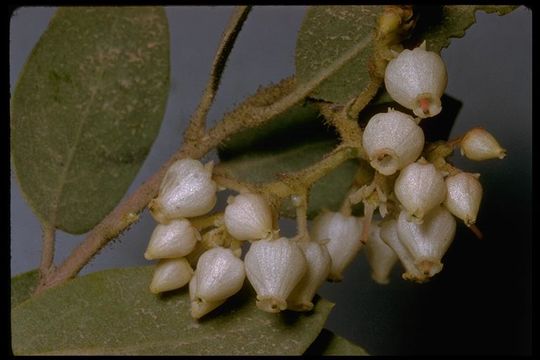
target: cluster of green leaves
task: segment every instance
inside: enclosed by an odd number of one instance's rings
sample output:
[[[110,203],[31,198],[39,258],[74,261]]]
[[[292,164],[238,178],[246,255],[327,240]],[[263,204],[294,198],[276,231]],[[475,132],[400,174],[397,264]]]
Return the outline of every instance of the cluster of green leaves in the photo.
[[[167,16],[160,7],[78,8],[59,9],[27,61],[14,92],[11,105],[11,140],[12,162],[25,199],[43,223],[73,234],[85,233],[101,221],[118,203],[133,180],[149,151],[159,130],[169,92],[169,40]],[[364,350],[322,329],[333,304],[319,298],[314,310],[306,314],[285,312],[279,315],[267,314],[256,309],[251,290],[247,287],[222,307],[198,323],[189,317],[189,297],[185,289],[156,297],[147,291],[152,268],[144,267],[99,272],[78,278],[35,297],[29,297],[38,278],[35,271],[12,278],[12,343],[15,354],[304,354],[365,354]],[[341,105],[362,91],[370,80],[367,66],[373,53],[374,31],[383,6],[319,6],[308,9],[298,37],[296,56],[296,81],[300,85],[363,41],[366,45],[363,51],[322,83],[305,103],[294,107],[260,127],[239,133],[219,149],[221,165],[230,175],[243,181],[264,182],[274,180],[279,173],[299,170],[318,161],[338,144],[337,134],[322,124],[321,115],[308,101],[316,98]],[[437,51],[448,45],[450,37],[460,37],[474,21],[474,12],[480,10],[504,14],[514,7],[472,6],[431,6],[418,8],[417,30],[408,41],[425,38],[429,49]],[[311,216],[323,208],[337,209],[360,163],[350,160],[312,186],[309,203]],[[303,132],[296,142],[284,134],[291,131]],[[383,94],[374,100],[387,106]],[[292,216],[290,207],[284,206],[284,215]]]

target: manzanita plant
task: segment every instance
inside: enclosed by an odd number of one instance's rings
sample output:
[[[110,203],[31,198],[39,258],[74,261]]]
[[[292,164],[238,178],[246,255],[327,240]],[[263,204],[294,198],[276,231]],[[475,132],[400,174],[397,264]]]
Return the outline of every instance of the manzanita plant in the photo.
[[[425,283],[442,271],[445,255],[461,223],[481,237],[475,224],[482,200],[482,185],[478,175],[458,168],[448,159],[457,149],[470,160],[504,159],[505,150],[486,129],[474,128],[456,139],[430,139],[423,131],[424,122],[437,122],[445,112],[446,66],[439,52],[473,23],[475,10],[504,14],[514,9],[509,6],[438,6],[444,16],[434,19],[423,17],[423,6],[314,6],[307,11],[296,45],[296,74],[249,97],[210,128],[206,121],[228,58],[252,7],[240,5],[233,13],[216,53],[208,84],[186,130],[180,148],[150,179],[120,202],[147,155],[158,132],[169,92],[169,41],[167,16],[161,7],[60,7],[30,56],[11,99],[11,161],[23,194],[43,226],[43,257],[38,271],[12,279],[12,344],[15,354],[302,354],[318,336],[333,304],[315,295],[324,281],[341,282],[347,267],[360,253],[365,251],[374,281],[387,285],[392,268],[401,266],[404,280]],[[156,224],[143,257],[157,263],[147,267],[105,271],[77,278],[77,274],[104,246],[134,224],[147,208]],[[314,151],[297,162],[263,169],[251,158],[242,156],[276,128],[290,128],[307,123],[326,129],[324,141],[316,138]],[[61,265],[53,265],[55,230],[88,236]],[[84,324],[61,322],[62,309],[36,315],[59,297],[69,299],[70,311],[93,314]],[[363,349],[334,336],[326,353],[363,354]],[[298,228],[294,237],[280,234],[280,218],[294,217]],[[216,207],[219,191],[231,192],[223,211]],[[100,293],[104,300],[98,303],[83,300],[88,293]],[[318,39],[329,36],[339,39],[319,47]],[[203,338],[220,339],[213,347],[203,346]],[[206,158],[214,150],[218,151],[219,161]],[[115,310],[115,317],[109,319],[104,307]],[[333,189],[321,196],[322,185]],[[128,287],[114,285],[129,281]],[[84,327],[93,333],[85,337]]]

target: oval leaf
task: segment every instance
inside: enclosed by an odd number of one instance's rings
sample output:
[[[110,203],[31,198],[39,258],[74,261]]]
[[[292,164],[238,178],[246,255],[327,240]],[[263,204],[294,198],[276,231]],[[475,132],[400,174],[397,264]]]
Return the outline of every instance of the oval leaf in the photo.
[[[296,74],[299,84],[307,83],[323,69],[332,63],[347,55],[348,51],[362,41],[367,41],[366,45],[361,52],[333,75],[324,81],[310,96],[314,98],[336,103],[344,103],[354,96],[358,95],[370,82],[369,65],[373,52],[373,39],[377,25],[377,20],[383,10],[383,6],[311,6],[307,12],[302,24],[298,37],[296,48]]]
[[[279,314],[266,313],[256,307],[253,291],[246,285],[243,290],[200,321],[193,320],[190,316],[190,304],[188,290],[184,288],[161,296],[152,295],[148,289],[154,266],[102,271],[74,279],[66,284],[49,290],[34,298],[21,304],[12,310],[12,347],[15,354],[103,354],[126,355],[143,354],[166,355],[301,355],[319,334],[333,305],[322,298],[318,300],[313,311],[308,313],[283,312]]]
[[[161,125],[169,89],[169,60],[168,25],[164,10],[159,7],[75,7],[59,9],[31,54],[19,79],[11,103],[11,139],[12,159],[19,183],[26,199],[40,219],[44,222],[71,233],[85,233],[111,211],[127,190],[147,155]]]
[[[499,15],[504,15],[516,9],[519,6],[513,5],[453,5],[439,6],[428,5],[424,6],[420,6],[415,12],[419,17],[411,42],[416,44],[426,40],[426,49],[431,51],[438,52],[450,45],[451,38],[459,38],[464,36],[467,29],[476,22],[475,15],[476,11],[484,11],[488,13],[495,13]]]

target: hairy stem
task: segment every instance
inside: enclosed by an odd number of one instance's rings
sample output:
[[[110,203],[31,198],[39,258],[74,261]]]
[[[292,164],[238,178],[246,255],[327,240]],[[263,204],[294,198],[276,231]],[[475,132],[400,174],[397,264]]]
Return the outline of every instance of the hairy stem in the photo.
[[[276,116],[303,100],[325,80],[335,73],[354,58],[367,47],[372,39],[367,36],[365,39],[354,46],[343,56],[322,70],[308,82],[296,86],[293,91],[272,104],[262,107],[247,103],[228,114],[229,116],[219,123],[210,131],[209,135],[221,138],[226,133],[235,133],[242,129],[255,127]],[[283,87],[289,87],[292,85],[288,81],[293,81],[293,78],[286,82],[282,82]]]
[[[185,135],[185,140],[195,141],[203,136],[205,132],[205,126],[207,115],[209,111],[219,87],[220,82],[228,57],[231,52],[236,39],[251,9],[251,6],[238,6],[235,10],[224,33],[213,62],[209,81],[205,89],[200,102],[191,120],[190,125]]]
[[[318,162],[300,171],[288,174],[286,179],[272,182],[261,185],[261,191],[273,194],[282,199],[295,194],[304,189],[309,188],[318,180],[332,171],[344,162],[358,156],[358,149],[347,146],[339,146],[333,151]]]
[[[336,110],[332,104],[328,103],[319,103],[318,106],[321,113],[329,124],[335,127],[338,132],[341,139],[342,143],[353,146],[362,144],[362,136],[363,132],[357,121],[349,118],[347,114],[347,105]],[[364,148],[359,148],[360,152],[359,156],[364,159],[368,159],[367,155],[363,149]]]
[[[54,267],[53,263],[54,259],[55,239],[55,234],[56,230],[54,226],[47,224],[42,224],[42,240],[43,244],[41,261],[39,269],[39,274],[40,282],[44,281],[49,273]]]
[[[248,99],[235,110],[225,115],[221,122],[211,129],[201,138],[186,138],[180,149],[146,182],[139,187],[135,192],[122,202],[90,232],[86,239],[76,248],[58,269],[50,274],[36,290],[36,294],[62,283],[73,277],[88,263],[90,259],[110,241],[118,236],[137,220],[149,201],[156,196],[162,179],[169,166],[176,160],[187,157],[196,158],[201,158],[227,138],[241,130],[258,126],[280,114],[304,99],[325,80],[331,76],[365,49],[372,39],[367,38],[357,44],[344,55],[321,71],[311,81],[296,87],[293,78],[286,79],[275,86],[267,88]],[[334,152],[320,162],[320,167],[306,169],[298,174],[305,178],[298,178],[299,184],[310,185],[344,161],[357,156],[358,151],[349,147],[339,147]],[[291,195],[294,191],[283,189],[283,182],[270,184],[266,190],[271,191],[276,190],[278,194],[287,193],[283,197]],[[200,127],[196,120],[191,122],[187,132],[196,132],[190,128]]]
[[[191,120],[185,136],[184,145],[146,182],[142,185],[126,200],[121,203],[89,233],[87,237],[70,255],[59,268],[51,273],[46,274],[36,289],[36,294],[65,281],[75,276],[88,262],[91,258],[111,240],[117,237],[139,218],[139,214],[147,205],[150,200],[155,197],[162,179],[170,165],[176,160],[186,157],[201,158],[216,144],[208,144],[210,139],[206,136],[205,141],[201,141],[202,134],[204,136],[206,118],[219,86],[220,80],[228,57],[240,30],[248,15],[251,7],[240,6],[234,12],[217,51],[212,68],[211,75],[201,100]],[[202,146],[192,146],[197,144]]]
[[[361,111],[362,111],[373,98],[382,85],[384,78],[377,74],[368,85],[347,108],[347,116],[352,119],[356,119]]]

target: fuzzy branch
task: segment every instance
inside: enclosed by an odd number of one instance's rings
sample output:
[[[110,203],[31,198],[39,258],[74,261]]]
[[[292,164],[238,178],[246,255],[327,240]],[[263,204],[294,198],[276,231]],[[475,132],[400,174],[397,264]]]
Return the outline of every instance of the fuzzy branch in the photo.
[[[179,150],[146,182],[141,185],[136,191],[120,204],[88,234],[87,238],[75,249],[65,261],[40,284],[36,290],[36,294],[49,288],[60,284],[75,276],[108,242],[117,237],[139,218],[139,214],[143,211],[151,199],[156,196],[162,179],[169,166],[176,160],[188,157],[199,159],[232,135],[243,129],[256,127],[282,113],[294,105],[302,101],[324,81],[361,53],[373,39],[367,36],[363,41],[359,42],[345,54],[320,72],[308,82],[296,85],[293,77],[284,80],[278,84],[262,90],[248,99],[235,110],[225,115],[221,122],[211,129],[201,138],[191,138],[186,136],[185,141]],[[322,161],[322,166],[311,173],[307,168],[305,182],[314,183],[316,176],[321,177],[332,170],[336,161],[340,163],[354,156],[349,148],[339,148]],[[187,131],[197,133],[190,128],[201,128],[196,116]],[[216,80],[210,77],[210,85],[206,88],[214,89]],[[275,183],[271,186],[279,190],[283,190],[283,184]],[[241,15],[237,21],[232,20],[232,24],[241,24],[243,20]],[[223,50],[223,55],[228,55],[230,51]],[[203,109],[206,107],[200,104],[199,108]],[[221,71],[214,72],[220,75]],[[203,123],[205,115],[203,110]],[[208,101],[203,99],[201,103]],[[221,62],[216,60],[215,64]]]
[[[200,138],[204,135],[206,118],[215,97],[217,93],[225,66],[234,44],[241,29],[251,10],[251,6],[238,6],[235,10],[224,33],[213,62],[210,77],[199,104],[191,120],[190,125],[185,135],[185,140],[192,141]]]
[[[55,244],[55,234],[56,230],[54,226],[47,224],[42,224],[42,242],[43,244],[41,261],[39,270],[39,274],[40,282],[44,282],[48,275],[53,269],[54,254]]]

